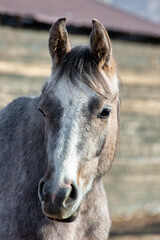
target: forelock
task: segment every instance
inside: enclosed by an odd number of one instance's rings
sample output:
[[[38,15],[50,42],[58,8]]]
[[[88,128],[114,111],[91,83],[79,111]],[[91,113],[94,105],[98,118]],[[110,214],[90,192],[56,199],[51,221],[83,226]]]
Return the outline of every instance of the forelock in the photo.
[[[88,86],[98,94],[105,98],[107,98],[112,95],[111,90],[103,75],[100,71],[92,53],[89,47],[87,46],[79,45],[81,46],[76,46],[68,53],[67,53],[65,57],[61,63],[53,73],[54,81],[53,79],[54,83],[55,84],[61,80],[63,76],[67,77],[67,81],[71,81],[74,85],[79,86],[78,81],[82,82]]]

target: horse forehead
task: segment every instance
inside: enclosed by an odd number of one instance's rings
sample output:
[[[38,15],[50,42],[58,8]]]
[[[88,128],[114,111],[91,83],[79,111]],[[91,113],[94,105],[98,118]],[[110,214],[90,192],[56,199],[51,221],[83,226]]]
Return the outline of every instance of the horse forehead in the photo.
[[[57,99],[61,102],[62,106],[66,108],[69,107],[75,106],[76,107],[81,106],[88,103],[92,97],[96,95],[94,91],[87,86],[86,84],[79,82],[78,85],[74,85],[71,81],[67,81],[66,79],[60,79],[60,81],[56,84],[55,91],[55,95]]]

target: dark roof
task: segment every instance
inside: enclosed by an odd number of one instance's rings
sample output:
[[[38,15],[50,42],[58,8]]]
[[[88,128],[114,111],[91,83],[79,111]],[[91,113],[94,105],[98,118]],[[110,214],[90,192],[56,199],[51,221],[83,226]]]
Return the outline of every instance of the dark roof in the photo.
[[[135,34],[160,38],[160,25],[153,23],[127,13],[115,8],[102,3],[95,0],[44,0],[0,0],[0,13],[10,15],[16,15],[24,17],[30,17],[37,21],[45,23],[51,23],[55,22],[58,18],[63,17],[67,17],[67,25],[72,25],[76,27],[91,27],[91,20],[96,17],[107,29],[113,31],[118,32]]]

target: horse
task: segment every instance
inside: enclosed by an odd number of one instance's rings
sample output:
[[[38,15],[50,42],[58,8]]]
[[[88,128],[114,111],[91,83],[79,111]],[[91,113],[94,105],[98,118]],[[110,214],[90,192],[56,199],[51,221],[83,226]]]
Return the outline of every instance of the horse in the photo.
[[[52,62],[51,74],[42,88],[41,94],[35,97],[20,97],[14,100],[7,106],[0,111],[0,238],[4,240],[76,240],[103,240],[108,238],[111,222],[106,195],[102,181],[102,177],[108,170],[114,158],[117,144],[119,125],[119,92],[116,65],[112,55],[112,45],[105,27],[97,20],[93,18],[89,45],[71,47],[66,27],[66,18],[60,18],[51,27],[48,44]]]

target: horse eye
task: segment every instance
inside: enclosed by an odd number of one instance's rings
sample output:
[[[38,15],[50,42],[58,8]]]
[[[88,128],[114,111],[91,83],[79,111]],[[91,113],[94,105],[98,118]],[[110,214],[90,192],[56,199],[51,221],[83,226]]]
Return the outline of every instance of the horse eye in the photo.
[[[43,116],[44,117],[46,117],[46,115],[42,110],[41,108],[38,109],[39,111]]]
[[[104,119],[108,118],[111,112],[111,108],[105,108],[100,112],[99,117],[99,118]]]

